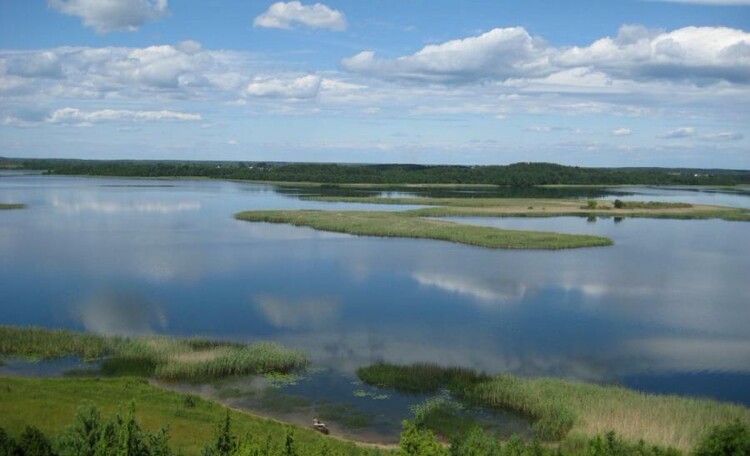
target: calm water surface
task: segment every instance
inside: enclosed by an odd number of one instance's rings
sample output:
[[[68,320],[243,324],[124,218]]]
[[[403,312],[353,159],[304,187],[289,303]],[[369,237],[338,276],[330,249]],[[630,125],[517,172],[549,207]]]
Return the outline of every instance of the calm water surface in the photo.
[[[599,234],[615,239],[612,247],[557,251],[492,250],[429,240],[363,238],[283,225],[255,224],[233,220],[232,214],[240,210],[314,208],[400,210],[405,207],[334,204],[299,201],[296,189],[217,181],[132,180],[34,176],[0,177],[0,202],[24,202],[29,209],[0,212],[0,324],[77,328],[108,334],[150,334],[195,335],[234,340],[273,340],[305,350],[322,370],[280,390],[312,405],[293,416],[306,423],[316,404],[347,403],[375,418],[367,432],[391,436],[410,406],[422,399],[386,391],[362,397],[354,373],[357,367],[381,360],[399,363],[426,361],[522,375],[543,375],[625,385],[646,391],[711,397],[750,405],[750,225],[741,222],[626,219],[600,219],[593,223],[581,218],[527,219],[465,219],[461,221],[510,228]],[[704,202],[704,198],[727,198],[739,206],[750,207],[750,197],[645,188],[647,194],[630,199]],[[258,408],[250,393],[227,398],[234,403]],[[518,419],[500,417],[506,429],[524,430]],[[0,372],[21,372],[21,364],[10,362]],[[217,394],[228,385],[211,385],[205,391]],[[373,399],[379,393],[388,394],[388,398]]]

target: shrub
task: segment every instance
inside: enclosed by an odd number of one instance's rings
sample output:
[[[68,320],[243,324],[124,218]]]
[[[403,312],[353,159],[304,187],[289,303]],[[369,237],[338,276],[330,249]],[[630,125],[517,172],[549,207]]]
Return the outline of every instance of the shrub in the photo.
[[[18,445],[19,453],[25,456],[55,456],[56,454],[53,450],[50,442],[44,434],[40,430],[35,427],[27,426],[20,438]]]
[[[711,430],[694,451],[694,456],[722,456],[726,455],[737,456],[750,456],[750,429],[747,424],[737,420],[730,424],[722,426],[718,426]]]

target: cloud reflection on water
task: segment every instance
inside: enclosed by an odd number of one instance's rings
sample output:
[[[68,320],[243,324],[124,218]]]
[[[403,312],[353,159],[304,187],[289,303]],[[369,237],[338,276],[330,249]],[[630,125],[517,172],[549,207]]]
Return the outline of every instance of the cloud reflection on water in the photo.
[[[111,290],[105,290],[92,295],[71,309],[74,316],[83,325],[86,330],[99,334],[124,336],[147,335],[166,328],[167,324],[167,316],[163,309],[151,301],[136,293]]]

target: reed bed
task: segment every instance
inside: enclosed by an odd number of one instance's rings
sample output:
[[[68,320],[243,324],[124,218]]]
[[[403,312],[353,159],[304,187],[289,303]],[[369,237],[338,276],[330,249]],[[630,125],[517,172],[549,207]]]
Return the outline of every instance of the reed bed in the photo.
[[[236,214],[235,218],[246,221],[257,222],[280,223],[311,227],[319,230],[368,236],[434,239],[492,248],[521,249],[560,249],[611,245],[612,241],[605,237],[586,235],[578,235],[547,232],[510,230],[488,227],[460,224],[453,222],[416,217],[407,212],[350,211],[277,210],[275,211],[249,211]]]
[[[737,405],[702,399],[641,393],[621,387],[605,386],[546,378],[538,379],[523,379],[510,376],[499,376],[478,385],[467,395],[472,399],[488,405],[518,411],[536,419],[536,428],[548,437],[559,438],[569,433],[593,436],[613,430],[624,439],[633,442],[643,440],[651,444],[674,447],[684,451],[692,449],[711,428],[738,420],[750,423],[750,409]]]
[[[287,349],[268,342],[242,344],[202,339],[179,339],[161,336],[128,338],[98,335],[74,331],[24,327],[0,326],[0,356],[16,356],[29,359],[49,359],[67,356],[79,356],[85,360],[105,359],[104,365],[112,374],[139,371],[164,379],[198,379],[215,378],[236,375],[276,373],[287,373],[305,368],[308,363],[306,356],[300,351]]]
[[[628,442],[636,443],[642,440],[652,445],[675,448],[686,452],[694,448],[709,431],[716,426],[730,424],[736,421],[750,423],[750,409],[743,406],[703,399],[664,395],[647,394],[615,386],[605,386],[547,378],[528,379],[508,375],[492,376],[475,373],[469,369],[448,368],[427,364],[418,364],[402,366],[378,363],[359,369],[357,373],[364,382],[378,386],[413,392],[428,393],[447,387],[454,396],[475,404],[514,411],[532,418],[535,435],[550,440],[562,440],[572,436],[593,437],[612,431]]]
[[[0,210],[5,210],[22,209],[26,207],[26,205],[25,204],[11,203],[0,203]]]
[[[434,393],[445,387],[455,392],[460,391],[479,382],[488,380],[492,378],[484,374],[480,374],[470,369],[455,367],[446,367],[429,363],[417,363],[409,365],[397,365],[382,363],[377,363],[367,366],[357,369],[357,376],[364,382],[374,386],[392,388],[402,392],[411,393]]]

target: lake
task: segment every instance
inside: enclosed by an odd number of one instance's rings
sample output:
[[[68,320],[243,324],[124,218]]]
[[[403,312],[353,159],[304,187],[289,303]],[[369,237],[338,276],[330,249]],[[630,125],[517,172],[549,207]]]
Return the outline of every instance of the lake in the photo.
[[[233,220],[232,215],[240,210],[314,208],[401,210],[407,207],[299,201],[298,196],[316,190],[209,180],[144,180],[8,175],[0,177],[0,202],[24,202],[28,209],[0,212],[0,324],[74,328],[109,334],[165,334],[239,340],[271,340],[306,351],[319,369],[304,378],[274,386],[287,402],[299,401],[275,414],[308,424],[312,404],[346,404],[350,414],[369,414],[374,424],[366,429],[343,431],[377,440],[390,440],[409,407],[423,399],[374,389],[356,383],[355,368],[380,360],[398,363],[422,361],[530,376],[550,376],[628,386],[643,391],[708,397],[750,405],[750,225],[741,222],[682,220],[552,218],[548,219],[460,219],[464,222],[511,228],[597,234],[613,238],[615,246],[561,251],[493,250],[430,240],[365,238],[282,225],[256,224]],[[610,197],[750,206],[749,195],[638,188],[612,191]],[[251,387],[255,379],[192,387],[253,410],[264,407],[256,395],[226,393]],[[44,368],[12,361],[0,368],[0,373],[56,374],[81,362],[64,359]],[[525,432],[523,420],[501,414],[492,418],[506,431]]]

